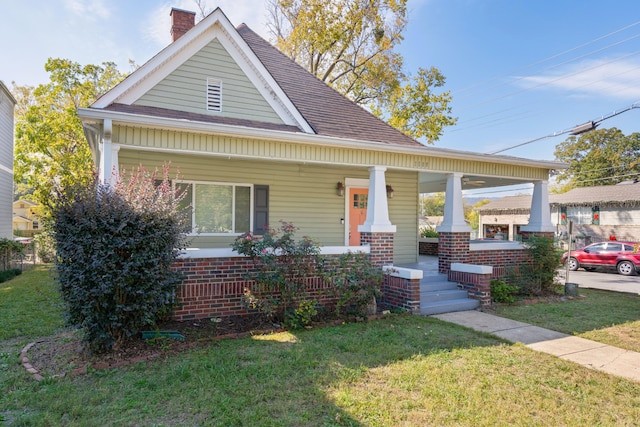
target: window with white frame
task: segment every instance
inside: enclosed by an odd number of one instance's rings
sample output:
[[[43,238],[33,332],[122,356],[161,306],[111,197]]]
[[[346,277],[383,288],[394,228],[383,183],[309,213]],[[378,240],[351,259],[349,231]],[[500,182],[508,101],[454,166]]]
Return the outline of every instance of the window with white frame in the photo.
[[[190,222],[193,233],[214,235],[225,234],[240,234],[251,231],[253,204],[252,199],[253,187],[249,184],[212,183],[207,182],[183,182],[179,184],[186,192],[183,202],[185,206],[190,204],[191,208]]]
[[[592,224],[592,208],[588,206],[578,206],[576,207],[567,207],[567,216],[568,220],[573,220],[574,224]]]

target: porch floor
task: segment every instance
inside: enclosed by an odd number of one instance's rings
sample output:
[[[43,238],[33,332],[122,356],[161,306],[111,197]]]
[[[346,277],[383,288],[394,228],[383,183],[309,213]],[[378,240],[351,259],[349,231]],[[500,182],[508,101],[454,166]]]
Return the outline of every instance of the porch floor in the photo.
[[[423,277],[434,276],[438,275],[438,256],[419,255],[417,263],[403,264],[397,266],[400,267],[409,268],[423,271]]]

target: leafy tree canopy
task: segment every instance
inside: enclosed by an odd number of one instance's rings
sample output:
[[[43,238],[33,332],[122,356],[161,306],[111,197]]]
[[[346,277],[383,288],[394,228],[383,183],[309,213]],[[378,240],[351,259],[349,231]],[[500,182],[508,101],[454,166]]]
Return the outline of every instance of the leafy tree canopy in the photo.
[[[445,197],[445,193],[440,192],[438,193],[432,193],[424,196],[421,200],[422,209],[421,210],[422,215],[427,216],[444,216]]]
[[[439,138],[445,126],[453,125],[456,119],[451,116],[450,92],[434,93],[433,89],[443,87],[446,78],[435,68],[419,69],[415,77],[403,72],[403,56],[396,51],[403,38],[403,32],[407,23],[407,0],[270,0],[269,8],[270,16],[269,28],[279,49],[317,77],[359,104],[369,106],[374,113],[413,138],[425,138],[430,144]]]
[[[56,184],[65,187],[73,183],[88,183],[94,173],[90,150],[84,136],[81,123],[77,115],[77,108],[89,106],[97,98],[124,78],[113,62],[105,62],[100,65],[84,65],[65,59],[49,58],[44,68],[50,75],[50,82],[34,88],[29,86],[14,86],[12,91],[18,102],[16,113],[14,169],[14,178],[20,194],[44,205],[50,197],[52,186]]]
[[[558,183],[566,183],[564,187],[583,187],[603,185],[613,185],[623,181],[636,178],[640,175],[640,133],[636,133],[626,136],[616,128],[596,130],[582,134],[578,137],[572,136],[557,146],[555,152],[556,159],[569,165],[567,169],[559,172],[557,176]]]

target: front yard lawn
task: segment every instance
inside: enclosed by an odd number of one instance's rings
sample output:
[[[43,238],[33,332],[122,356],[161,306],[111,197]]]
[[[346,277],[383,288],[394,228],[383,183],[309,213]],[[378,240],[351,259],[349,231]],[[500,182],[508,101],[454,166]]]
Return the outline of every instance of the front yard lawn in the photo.
[[[428,317],[405,315],[392,315],[386,319],[219,341],[180,354],[109,370],[91,370],[86,374],[35,382],[18,363],[18,354],[22,346],[34,336],[28,329],[17,329],[22,336],[5,335],[0,342],[0,420],[9,425],[53,426],[154,425],[359,426],[438,425],[485,426],[504,425],[635,425],[640,417],[640,384],[593,370],[484,334]],[[49,320],[48,335],[60,330],[61,321]],[[41,325],[33,327],[43,331],[48,329]]]
[[[633,351],[640,352],[640,295],[591,289],[580,289],[578,298],[570,300],[548,303],[541,301],[527,304],[499,305],[494,314],[545,328],[573,335]]]

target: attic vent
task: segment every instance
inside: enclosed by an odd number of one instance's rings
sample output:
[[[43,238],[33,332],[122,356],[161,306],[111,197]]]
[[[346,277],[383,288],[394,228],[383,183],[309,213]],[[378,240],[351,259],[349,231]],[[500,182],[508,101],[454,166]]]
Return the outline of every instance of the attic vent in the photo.
[[[222,112],[222,82],[221,80],[209,78],[207,81],[207,111]]]

